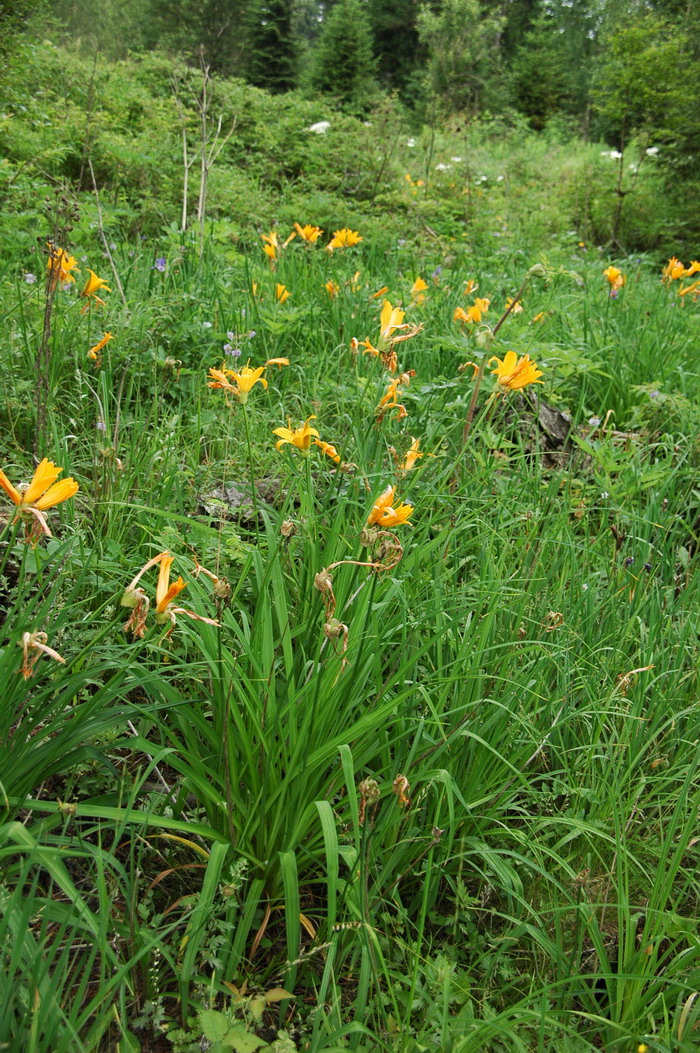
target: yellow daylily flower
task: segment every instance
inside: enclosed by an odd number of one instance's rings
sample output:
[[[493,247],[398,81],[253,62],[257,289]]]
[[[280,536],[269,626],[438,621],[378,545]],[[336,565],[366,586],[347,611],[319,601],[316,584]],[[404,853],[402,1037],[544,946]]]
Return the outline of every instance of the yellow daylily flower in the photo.
[[[192,611],[179,607],[173,607],[172,602],[176,597],[187,585],[180,575],[174,584],[170,584],[170,569],[175,557],[165,554],[160,560],[159,576],[156,588],[156,597],[155,620],[157,624],[163,624],[170,620],[172,629],[176,625],[176,614],[184,614],[191,618],[215,626],[219,624],[216,620],[199,615]]]
[[[162,623],[168,619],[167,608],[175,597],[186,587],[187,583],[180,576],[171,586],[169,582],[171,567],[175,557],[168,555],[161,559],[158,580],[156,588],[156,621]]]
[[[317,226],[307,224],[302,227],[299,223],[295,223],[294,226],[297,233],[303,241],[309,244],[314,244],[323,232],[323,230]]]
[[[700,296],[700,280],[697,280],[688,286],[679,289],[679,296],[684,297],[687,295],[693,296],[692,297],[695,302]]]
[[[512,308],[511,314],[515,314],[520,313],[524,310],[521,302],[517,301]],[[508,297],[506,301],[506,309],[510,308],[513,303],[513,297]]]
[[[334,232],[332,239],[327,247],[331,251],[337,248],[342,248],[351,247],[356,245],[363,240],[359,233],[348,228],[343,228]]]
[[[332,280],[328,280],[325,284],[325,288],[329,295],[331,299],[335,299],[338,295],[340,291],[340,287],[337,282]]]
[[[267,389],[269,383],[262,375],[266,367],[262,366],[254,369],[247,364],[238,371],[228,369],[222,370],[210,368],[209,374],[212,378],[207,385],[215,389],[222,389],[236,396],[243,406],[247,401],[249,393],[255,384],[260,383]],[[233,384],[229,378],[233,379]]]
[[[47,262],[47,270],[49,274],[49,282],[52,287],[59,283],[65,284],[75,282],[75,278],[71,273],[72,270],[77,269],[77,262],[74,257],[69,254],[63,249],[53,245],[50,243],[46,243],[49,250],[49,258]]]
[[[397,307],[393,307],[390,301],[386,300],[383,305],[380,320],[380,340],[386,341],[389,340],[394,330],[409,328],[408,324],[402,324],[405,316],[405,312]]]
[[[282,304],[288,299],[291,294],[284,284],[277,283],[275,289],[275,295],[278,302]]]
[[[277,450],[280,450],[283,445],[290,444],[297,448],[302,455],[308,456],[310,452],[311,441],[313,437],[319,438],[319,432],[314,428],[309,426],[309,420],[316,419],[315,415],[311,415],[302,426],[296,429],[281,427],[273,430],[273,434],[280,437],[275,445]]]
[[[692,276],[700,271],[700,261],[695,260],[690,263],[689,267],[684,270],[684,276],[688,277]]]
[[[289,359],[285,357],[279,357],[268,360],[265,364],[265,367],[276,365],[280,369],[285,366],[289,366],[290,364]]]
[[[401,386],[410,384],[411,377],[415,375],[415,371],[408,371],[391,380],[377,407],[376,414],[380,422],[390,409],[397,409],[396,419],[400,421],[405,418],[408,414],[404,405],[398,402],[398,391]]]
[[[411,299],[417,304],[421,304],[425,302],[425,293],[428,288],[427,284],[422,277],[417,277],[413,284],[411,291]]]
[[[112,292],[106,281],[98,277],[89,267],[88,270],[90,276],[81,293],[81,297],[85,298],[89,301],[93,301],[98,304],[105,305],[105,301],[100,298],[97,294],[102,288],[108,292]],[[88,303],[83,309],[87,309]]]
[[[100,352],[113,337],[112,332],[106,332],[101,340],[87,352],[87,356],[91,361],[95,361],[99,366],[101,359]]]
[[[395,509],[393,505],[395,490],[395,486],[388,486],[376,500],[367,518],[367,525],[377,525],[381,527],[393,527],[406,523],[415,509],[412,505],[400,505]]]
[[[487,365],[491,366],[493,362],[497,363],[496,368],[491,371],[497,378],[497,385],[502,389],[517,390],[535,383],[543,383],[539,378],[543,375],[534,362],[530,361],[529,354],[518,358],[516,351],[508,351],[503,360],[494,355]]]
[[[340,463],[341,458],[334,445],[325,442],[317,438],[318,439],[314,439],[314,444],[320,448],[322,453],[327,456],[336,463]]]
[[[460,321],[466,324],[481,323],[483,311],[475,304],[466,310],[459,305],[455,310],[453,316],[453,321]]]
[[[121,599],[121,606],[129,608],[132,612],[124,627],[125,632],[131,631],[134,637],[144,637],[147,615],[150,605],[150,601],[146,593],[139,583],[144,574],[155,565],[160,564],[156,593],[155,620],[159,625],[171,621],[170,634],[176,623],[176,614],[185,614],[192,619],[216,626],[220,624],[214,619],[199,615],[192,611],[179,607],[172,606],[173,599],[188,585],[179,575],[176,582],[170,585],[170,570],[174,559],[167,550],[148,560],[127,587]]]
[[[280,248],[277,234],[274,230],[267,234],[261,234],[261,238],[266,243],[262,246],[263,250],[270,260],[274,260],[277,258]]]
[[[611,295],[623,287],[626,283],[626,278],[620,269],[611,265],[603,271],[603,275],[607,280],[611,287]]]
[[[418,439],[411,437],[411,445],[405,456],[403,461],[399,466],[399,470],[406,472],[412,470],[417,460],[425,455],[419,449],[420,443],[420,439]]]
[[[662,280],[665,282],[670,282],[681,278],[685,273],[685,268],[682,262],[674,256],[670,258],[666,266],[662,272]]]
[[[4,472],[0,469],[0,484],[16,507],[16,517],[25,514],[33,515],[42,530],[47,536],[52,536],[43,513],[50,508],[75,496],[79,489],[77,482],[71,477],[55,482],[62,469],[44,457],[37,467],[30,483],[22,490],[18,490],[10,481]]]
[[[370,298],[371,300],[378,299],[383,296],[388,292],[389,286],[384,285],[373,294],[372,294]]]
[[[469,279],[464,282],[464,291],[465,295],[469,295],[474,292],[478,289],[478,282],[472,279]]]

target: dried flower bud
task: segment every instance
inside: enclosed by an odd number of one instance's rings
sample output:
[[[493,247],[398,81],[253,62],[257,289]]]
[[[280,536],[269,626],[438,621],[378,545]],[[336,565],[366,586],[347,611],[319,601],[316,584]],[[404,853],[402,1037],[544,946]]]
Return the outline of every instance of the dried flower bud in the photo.
[[[324,625],[324,635],[329,639],[337,639],[344,634],[347,629],[348,628],[335,617],[331,617]]]
[[[225,578],[219,578],[214,582],[213,591],[214,596],[217,600],[226,601],[228,600],[231,594],[231,583]]]
[[[380,790],[377,781],[373,779],[364,779],[358,784],[358,789],[363,798],[368,802],[373,802],[379,799],[380,795]]]
[[[280,527],[280,532],[283,537],[288,538],[292,536],[296,533],[298,528],[296,523],[291,520],[284,520]]]
[[[321,592],[332,592],[333,579],[329,572],[324,568],[315,575],[314,582],[315,587]]]

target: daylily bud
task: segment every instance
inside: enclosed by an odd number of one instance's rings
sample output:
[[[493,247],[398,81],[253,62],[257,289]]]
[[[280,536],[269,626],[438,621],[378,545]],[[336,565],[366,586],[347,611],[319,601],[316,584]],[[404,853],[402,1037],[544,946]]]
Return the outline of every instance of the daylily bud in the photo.
[[[216,599],[226,601],[230,597],[231,591],[231,583],[225,578],[218,578],[214,584],[213,589],[213,593]]]
[[[547,273],[545,268],[543,264],[539,263],[529,268],[527,275],[530,277],[536,277],[545,278]]]
[[[487,327],[484,327],[478,331],[476,335],[476,343],[480,348],[488,350],[493,342],[494,335],[491,329]]]

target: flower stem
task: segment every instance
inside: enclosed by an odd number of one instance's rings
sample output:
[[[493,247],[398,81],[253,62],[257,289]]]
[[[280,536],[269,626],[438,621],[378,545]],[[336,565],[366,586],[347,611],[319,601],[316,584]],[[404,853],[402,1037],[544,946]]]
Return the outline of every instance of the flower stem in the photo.
[[[243,405],[243,414],[245,426],[246,440],[248,455],[248,463],[250,478],[251,492],[251,496],[256,527],[256,532],[259,537],[259,512],[257,503],[255,481],[252,453],[252,449],[247,405]]]

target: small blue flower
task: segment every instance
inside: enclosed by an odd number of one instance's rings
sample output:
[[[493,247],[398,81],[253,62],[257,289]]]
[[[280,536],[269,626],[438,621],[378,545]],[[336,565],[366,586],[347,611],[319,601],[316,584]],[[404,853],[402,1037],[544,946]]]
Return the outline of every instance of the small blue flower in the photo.
[[[166,269],[166,257],[159,257],[155,259],[155,263],[152,269],[157,269],[160,273],[164,273]]]

